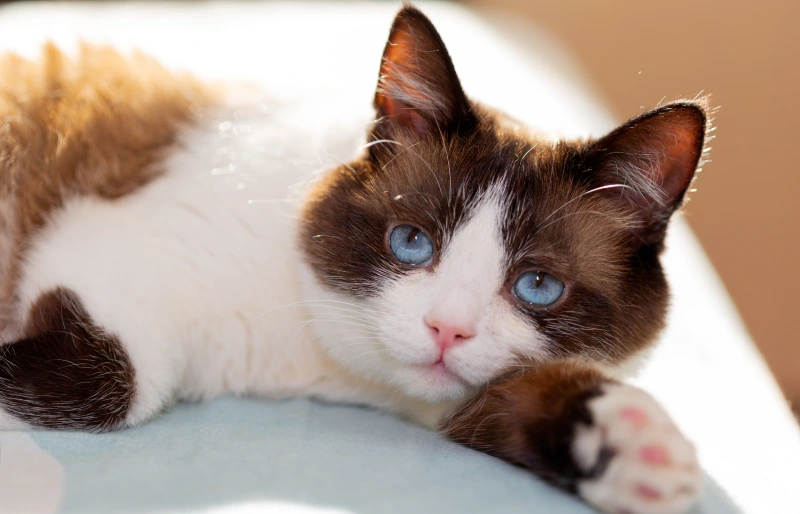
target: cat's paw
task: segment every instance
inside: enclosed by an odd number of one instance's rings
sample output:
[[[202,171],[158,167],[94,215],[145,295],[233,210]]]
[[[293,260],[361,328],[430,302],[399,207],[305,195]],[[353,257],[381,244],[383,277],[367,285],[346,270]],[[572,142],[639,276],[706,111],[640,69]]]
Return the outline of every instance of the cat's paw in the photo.
[[[593,420],[593,425],[578,425],[572,448],[573,457],[580,468],[593,477],[577,482],[578,493],[585,501],[606,512],[616,514],[681,514],[687,511],[699,494],[702,478],[694,447],[681,433],[661,407],[648,395],[639,389],[625,385],[606,385],[603,394],[590,400],[587,405]]]

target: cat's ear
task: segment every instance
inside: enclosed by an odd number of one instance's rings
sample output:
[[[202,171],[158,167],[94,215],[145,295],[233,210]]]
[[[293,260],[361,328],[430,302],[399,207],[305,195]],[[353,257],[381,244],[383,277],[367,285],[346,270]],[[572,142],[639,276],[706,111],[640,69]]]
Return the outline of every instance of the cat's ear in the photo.
[[[672,103],[648,112],[632,119],[589,147],[585,157],[583,169],[592,175],[593,187],[600,188],[600,192],[621,203],[623,208],[634,216],[633,234],[640,245],[657,243],[663,240],[670,217],[680,206],[691,183],[703,153],[709,114],[705,101]]]
[[[374,103],[379,119],[375,129],[380,137],[389,137],[393,129],[410,130],[421,137],[432,131],[465,129],[472,120],[470,105],[463,91],[448,52],[438,33],[429,19],[414,7],[406,5],[399,12],[394,20],[383,56]]]

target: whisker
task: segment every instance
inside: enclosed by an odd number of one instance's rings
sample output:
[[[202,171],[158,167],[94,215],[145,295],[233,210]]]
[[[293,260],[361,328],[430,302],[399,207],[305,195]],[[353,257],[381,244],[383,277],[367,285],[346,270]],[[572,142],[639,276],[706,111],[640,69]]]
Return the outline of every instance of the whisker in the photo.
[[[523,162],[528,154],[537,147],[539,143],[536,143],[523,154],[519,161],[522,162]]]
[[[434,120],[436,124],[445,153],[446,160],[448,169],[448,180],[449,184],[448,195],[448,203],[453,195],[452,172],[450,162],[448,145],[445,137],[437,120],[434,116]]]
[[[366,323],[372,323],[379,322],[380,318],[373,316],[369,316],[361,313],[350,311],[339,311],[337,312],[323,311],[313,312],[310,319],[314,319],[320,316],[331,316],[338,320],[351,320],[362,321]]]
[[[331,319],[311,319],[300,323],[299,326],[305,326],[312,323],[331,322],[337,323],[348,324],[359,326],[373,330],[379,328],[373,325],[352,321]]]
[[[405,146],[403,144],[397,141],[385,139],[377,139],[379,140],[374,140],[368,143],[361,146],[360,149],[365,149],[378,144],[388,143],[389,144],[393,144],[401,146]]]
[[[318,314],[328,314],[335,315],[338,313],[346,313],[367,319],[380,320],[381,318],[373,313],[368,311],[361,311],[338,306],[308,306],[309,312],[315,315]]]
[[[599,191],[616,188],[631,189],[633,190],[634,188],[628,185],[624,184],[611,184],[594,188],[590,190],[580,194],[561,205],[561,206],[550,213],[547,217],[542,220],[542,224],[545,222],[558,212],[573,202],[589,194]]]
[[[615,217],[614,215],[606,212],[587,210],[583,210],[567,214],[552,221],[541,227],[537,228],[537,232],[541,231],[553,224],[559,221],[567,218],[571,216],[582,214],[594,214],[611,218]]]
[[[318,340],[329,337],[334,335],[345,334],[367,334],[363,335],[354,337],[347,336],[347,340],[357,340],[363,338],[370,338],[374,340],[378,340],[376,338],[379,334],[368,331],[361,330],[357,329],[347,329],[343,330],[332,330],[322,334],[314,336],[314,339]]]
[[[410,146],[405,147],[405,149],[400,152],[399,152],[389,160],[386,164],[382,166],[381,170],[383,170],[397,158],[401,156],[404,153],[414,147],[420,144],[421,144],[421,141]]]
[[[325,351],[322,355],[327,356],[331,352],[338,350],[341,348],[356,346],[370,345],[375,344],[375,341],[362,341],[364,342],[359,342],[341,345],[333,347]]]
[[[366,352],[361,353],[342,362],[332,373],[336,373],[341,367],[353,360],[364,356],[370,354],[385,352],[389,352],[388,351],[387,349],[377,349],[379,350],[374,350]]]
[[[355,304],[347,302],[335,300],[308,300],[306,301],[302,301],[294,302],[278,306],[261,313],[250,321],[251,322],[255,321],[271,313],[285,308],[294,307],[302,307],[317,304],[323,304],[327,303],[336,304],[340,304],[359,309],[365,312],[384,314],[389,314],[387,313],[376,309],[372,309]]]
[[[414,147],[408,147],[409,151],[416,157],[425,164],[425,165],[431,173],[437,184],[440,193],[444,196],[445,192],[442,187],[442,185],[439,179],[438,175],[427,160],[423,159],[418,153],[410,149]]]

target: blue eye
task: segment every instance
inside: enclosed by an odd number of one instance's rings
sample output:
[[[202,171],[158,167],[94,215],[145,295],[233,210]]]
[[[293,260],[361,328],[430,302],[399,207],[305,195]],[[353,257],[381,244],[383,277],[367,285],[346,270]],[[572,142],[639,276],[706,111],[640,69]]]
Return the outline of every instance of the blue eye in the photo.
[[[432,259],[434,251],[433,244],[428,236],[419,228],[409,225],[399,225],[393,229],[390,235],[390,247],[396,258],[401,262],[412,265],[427,265]]]
[[[530,305],[543,307],[548,306],[556,302],[561,296],[565,287],[561,281],[553,276],[540,271],[528,272],[521,275],[513,286],[512,291],[517,298]]]

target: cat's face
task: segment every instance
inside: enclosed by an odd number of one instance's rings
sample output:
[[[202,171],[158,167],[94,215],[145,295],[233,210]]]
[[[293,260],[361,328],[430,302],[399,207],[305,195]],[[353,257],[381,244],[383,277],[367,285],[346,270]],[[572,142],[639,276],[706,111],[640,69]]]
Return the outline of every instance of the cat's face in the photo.
[[[643,115],[597,142],[555,143],[537,139],[512,120],[471,103],[464,96],[444,46],[427,18],[408,8],[397,17],[385,52],[376,103],[380,119],[375,125],[367,156],[329,174],[312,194],[303,213],[302,248],[322,290],[315,308],[318,318],[326,320],[318,334],[329,355],[359,373],[399,387],[408,394],[434,401],[460,397],[505,373],[551,359],[579,356],[613,366],[647,345],[663,323],[668,291],[658,259],[667,221],[683,197],[701,154],[706,118],[701,106],[680,103]]]

